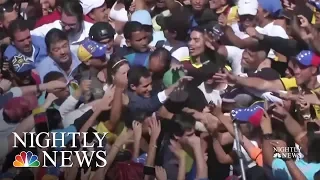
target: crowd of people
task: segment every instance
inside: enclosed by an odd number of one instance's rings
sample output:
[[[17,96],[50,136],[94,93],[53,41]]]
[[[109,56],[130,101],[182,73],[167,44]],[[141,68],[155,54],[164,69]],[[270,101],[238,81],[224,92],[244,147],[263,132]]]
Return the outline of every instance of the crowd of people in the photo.
[[[0,0],[0,43],[1,47],[0,72],[0,158],[1,171],[0,179],[27,180],[137,180],[146,179],[169,180],[224,180],[245,179],[260,180],[307,180],[320,179],[320,32],[320,1],[316,0],[120,0]],[[96,165],[99,159],[94,158],[90,166],[75,162],[76,154],[71,153],[72,167],[60,167],[65,158],[58,154],[58,165],[51,163],[43,168],[44,152],[78,151],[92,153],[102,149],[95,145],[91,148],[84,149],[83,144],[98,143],[95,133],[106,134],[102,150],[107,153],[103,157],[108,163],[102,167]],[[64,132],[64,142],[57,147],[42,148],[33,146],[34,137],[41,132]],[[23,150],[38,155],[39,168],[18,167],[14,162]],[[77,136],[76,148],[71,145],[71,134],[75,132],[87,133],[89,138]],[[52,140],[52,136],[39,136],[42,143]],[[21,143],[17,138],[24,139],[25,143]]]

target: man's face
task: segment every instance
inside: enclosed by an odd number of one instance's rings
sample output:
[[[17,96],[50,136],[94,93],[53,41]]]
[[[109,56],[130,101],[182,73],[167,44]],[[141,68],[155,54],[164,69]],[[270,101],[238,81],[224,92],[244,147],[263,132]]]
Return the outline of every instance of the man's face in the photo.
[[[299,63],[298,61],[294,60],[293,63],[293,68],[294,76],[296,79],[297,85],[300,86],[304,84],[310,80],[314,73],[316,73],[317,69],[316,67],[310,66],[305,66]]]
[[[67,15],[63,12],[62,11],[60,22],[61,20],[61,25],[64,32],[65,32],[69,35],[72,35],[76,33],[80,32],[81,28],[81,24],[78,21],[76,16],[69,16]]]
[[[113,53],[114,39],[113,38],[109,38],[107,39],[101,40],[100,43],[105,44],[107,45],[107,49],[106,54],[112,54]]]
[[[140,84],[138,86],[134,86],[133,89],[138,95],[142,96],[147,98],[151,96],[151,94],[150,94],[152,90],[152,80],[151,76],[147,78],[143,77],[140,78]]]
[[[68,86],[64,87],[66,88],[51,90],[53,91],[46,91],[49,93],[53,93],[57,98],[63,100],[61,99],[66,99],[70,94],[70,92]],[[63,77],[56,80],[66,83],[67,83],[67,80]]]
[[[188,141],[188,138],[194,135],[195,135],[195,130],[194,129],[190,129],[192,130],[185,131],[183,135],[184,136],[179,137],[175,137],[178,139],[179,143],[184,144],[182,145],[186,145]]]
[[[190,40],[188,44],[189,48],[190,55],[194,57],[194,56],[198,56],[202,54],[205,50],[205,43],[204,38],[202,33],[197,31],[192,31],[191,35],[190,36]]]
[[[255,16],[251,15],[242,15],[240,16],[239,14],[239,19],[240,25],[241,23],[244,29],[245,29],[249,27],[255,27],[256,25],[256,21]]]
[[[132,32],[132,36],[129,42],[130,46],[135,50],[141,52],[146,52],[148,49],[148,37],[146,32],[144,31],[139,31],[135,32]]]
[[[30,70],[20,73],[15,73],[14,78],[18,85],[21,86],[35,85],[35,81],[32,76],[32,70]]]
[[[259,56],[259,51],[254,51],[247,49],[246,49],[243,51],[241,63],[242,67],[246,68],[247,69],[256,69],[259,64],[265,59],[260,59],[263,58]]]
[[[69,43],[67,40],[62,40],[50,45],[50,56],[58,63],[65,63],[69,61],[72,61],[70,48]]]
[[[14,33],[14,37],[13,42],[15,46],[20,52],[25,53],[31,53],[33,48],[32,49],[32,44],[30,30],[29,29],[22,31],[16,31],[18,32]]]
[[[198,11],[202,11],[205,7],[206,3],[207,5],[208,0],[191,0],[191,3],[193,10]]]
[[[97,8],[96,8],[91,12],[90,12],[89,16],[96,22],[108,22],[108,11],[107,6],[108,5],[104,4],[103,5]]]
[[[18,18],[18,13],[14,10],[11,12],[5,12],[4,15],[4,19],[1,23],[4,28],[7,29],[8,29],[10,23]]]
[[[263,8],[259,5],[258,8],[256,18],[257,16],[257,21],[260,22],[264,21],[262,20],[264,19],[266,19],[264,18],[268,15],[267,14]]]
[[[210,9],[216,10],[220,8],[224,5],[222,1],[220,0],[211,0],[209,1],[210,5]]]

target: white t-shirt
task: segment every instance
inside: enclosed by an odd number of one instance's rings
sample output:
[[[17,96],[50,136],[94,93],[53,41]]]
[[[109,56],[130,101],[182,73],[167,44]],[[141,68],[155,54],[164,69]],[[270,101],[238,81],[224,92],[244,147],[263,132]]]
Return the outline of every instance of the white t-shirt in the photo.
[[[235,75],[240,75],[243,71],[243,69],[241,65],[242,55],[244,50],[234,46],[225,46],[227,53],[227,59],[228,61],[231,65],[232,69],[232,73]]]
[[[262,34],[275,37],[279,37],[287,39],[289,38],[286,32],[282,27],[278,25],[274,25],[274,22],[272,22],[263,27],[256,26],[255,29],[261,34]],[[240,31],[238,23],[235,23],[231,25],[231,27],[237,36],[242,39],[245,39],[249,37],[249,35],[244,32]],[[276,57],[275,54],[274,50],[270,50],[269,55],[268,53],[268,58],[272,58],[273,59]]]
[[[221,92],[220,90],[216,90],[214,89],[211,91],[207,91],[205,88],[205,87],[204,83],[202,83],[197,87],[201,90],[205,97],[208,103],[211,102],[216,105],[220,105],[221,106],[222,102],[221,95],[220,97]],[[227,84],[225,88],[225,89],[227,88]]]
[[[181,47],[177,49],[173,52],[171,53],[172,57],[173,57],[179,61],[180,61],[186,58],[187,57],[189,57],[189,50],[187,46],[182,46],[184,47]],[[174,48],[167,42],[165,42],[163,46],[163,47],[169,51],[170,51]]]

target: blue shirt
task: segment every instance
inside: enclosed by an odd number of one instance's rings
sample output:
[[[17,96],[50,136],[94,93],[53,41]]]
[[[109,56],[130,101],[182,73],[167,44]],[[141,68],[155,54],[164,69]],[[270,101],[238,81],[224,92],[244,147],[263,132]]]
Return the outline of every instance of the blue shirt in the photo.
[[[292,178],[284,161],[280,159],[274,159],[272,163],[272,169],[275,179],[288,180],[292,180]],[[296,166],[300,169],[301,172],[305,175],[306,179],[314,179],[314,174],[320,170],[320,163],[308,163],[303,160],[304,159],[300,159],[295,161]]]
[[[77,56],[72,53],[72,64],[71,71],[68,75],[63,69],[62,70],[59,66],[52,58],[48,56],[44,59],[37,65],[36,69],[40,77],[42,83],[45,75],[50,72],[53,71],[61,72],[64,75],[68,82],[73,80],[76,72],[75,70],[81,63]]]
[[[143,53],[139,52],[135,52],[132,48],[124,46],[125,47],[120,48],[116,54],[120,57],[122,57],[126,58],[129,63],[130,66],[134,66],[141,65],[147,68],[148,68],[149,62],[149,57],[151,53],[150,51],[144,52]]]
[[[40,63],[46,56],[47,58],[47,51],[45,42],[43,37],[35,36],[31,36],[32,43],[33,49],[33,53],[31,57],[26,57],[29,59],[27,59],[35,68],[39,62]],[[7,59],[7,60],[11,61],[14,56],[20,54],[24,54],[20,52],[19,51],[15,46],[11,45],[9,45],[6,49],[4,53],[4,55]]]

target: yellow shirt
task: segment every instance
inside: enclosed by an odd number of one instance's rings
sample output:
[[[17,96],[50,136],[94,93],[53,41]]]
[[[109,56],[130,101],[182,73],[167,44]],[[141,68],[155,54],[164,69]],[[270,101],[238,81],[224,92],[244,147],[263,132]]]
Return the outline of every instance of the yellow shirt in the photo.
[[[286,91],[287,89],[287,91],[290,90],[292,88],[297,87],[296,80],[295,78],[282,78],[280,79]]]
[[[126,130],[126,128],[123,122],[119,123],[118,127],[116,128],[115,132],[111,132],[105,127],[104,122],[100,122],[97,126],[96,131],[100,133],[105,133],[106,131],[107,135],[106,136],[108,140],[108,143],[112,144],[115,140],[121,133],[122,131]]]
[[[290,90],[291,88],[298,87],[296,83],[296,79],[294,78],[281,78],[281,80],[283,84],[283,85],[285,88],[285,90]],[[317,119],[320,119],[320,106],[318,105],[313,105],[313,109],[314,108]],[[316,93],[314,92],[320,92],[320,88],[316,88],[316,89],[310,91],[314,94]]]
[[[216,11],[217,14],[222,14],[222,13],[226,15],[227,17],[227,24],[230,25],[238,21],[239,20],[238,13],[238,6],[234,6],[230,7],[231,6],[227,5],[223,7]]]

